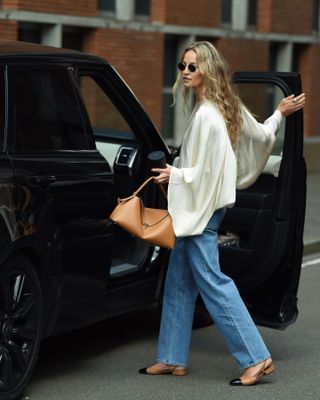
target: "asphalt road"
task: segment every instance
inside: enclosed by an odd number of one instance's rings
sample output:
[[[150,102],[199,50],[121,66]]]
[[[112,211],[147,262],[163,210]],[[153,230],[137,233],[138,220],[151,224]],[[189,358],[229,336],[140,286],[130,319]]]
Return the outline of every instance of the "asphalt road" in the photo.
[[[33,400],[80,400],[84,399],[101,400],[183,400],[213,400],[254,400],[259,399],[292,400],[320,399],[320,314],[319,310],[320,298],[320,254],[315,254],[304,259],[299,294],[299,306],[300,314],[296,323],[283,332],[260,327],[263,336],[272,353],[276,365],[277,371],[253,387],[232,387],[227,384],[230,379],[238,376],[238,368],[226,349],[221,337],[214,326],[193,331],[192,347],[189,374],[184,377],[162,376],[153,377],[138,374],[138,369],[148,365],[154,360],[159,321],[159,314],[155,308],[150,308],[113,319],[73,333],[46,340],[43,344],[35,373],[22,398]]]

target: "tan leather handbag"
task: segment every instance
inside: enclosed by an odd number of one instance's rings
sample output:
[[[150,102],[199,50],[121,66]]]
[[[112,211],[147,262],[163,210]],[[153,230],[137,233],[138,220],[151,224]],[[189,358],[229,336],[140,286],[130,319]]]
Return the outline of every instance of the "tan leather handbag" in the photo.
[[[130,233],[139,238],[152,244],[167,248],[174,248],[176,238],[173,230],[171,217],[167,210],[162,209],[146,208],[138,194],[148,183],[154,180],[154,177],[150,177],[141,184],[141,185],[132,195],[126,198],[118,199],[118,204],[109,217],[112,221]],[[167,198],[165,191],[162,185],[158,185],[164,196]]]

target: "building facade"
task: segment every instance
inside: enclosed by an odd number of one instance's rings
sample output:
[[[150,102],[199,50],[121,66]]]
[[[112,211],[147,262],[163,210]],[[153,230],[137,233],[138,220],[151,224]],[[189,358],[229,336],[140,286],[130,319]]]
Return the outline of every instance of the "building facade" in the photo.
[[[179,54],[186,44],[195,40],[209,40],[219,49],[229,64],[231,72],[239,70],[265,71],[269,70],[284,71],[299,71],[302,77],[303,89],[307,94],[308,98],[304,116],[305,136],[314,138],[320,135],[320,78],[320,11],[319,0],[200,0],[189,2],[177,0],[0,0],[0,39],[30,41],[60,47],[72,48],[96,54],[110,61],[133,89],[158,128],[171,144],[180,144],[183,115],[182,106],[170,107],[172,102],[171,89],[177,74],[176,66]]]

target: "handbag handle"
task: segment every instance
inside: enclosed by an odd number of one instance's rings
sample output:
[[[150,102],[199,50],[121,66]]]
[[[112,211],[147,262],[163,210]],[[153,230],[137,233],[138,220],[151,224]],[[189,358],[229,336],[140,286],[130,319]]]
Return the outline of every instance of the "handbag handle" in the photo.
[[[133,192],[133,194],[128,197],[124,198],[118,198],[118,203],[123,203],[131,199],[137,195],[149,182],[154,180],[154,178],[155,177],[151,176],[144,181],[137,190]],[[165,193],[165,191],[162,184],[160,184],[158,185],[163,195],[168,202],[166,191]]]
[[[152,175],[151,177],[147,178],[140,186],[135,192],[133,192],[132,196],[136,196],[150,181],[154,181],[154,177]],[[166,200],[167,200],[167,195],[164,189],[162,184],[160,184],[158,185],[160,189]]]

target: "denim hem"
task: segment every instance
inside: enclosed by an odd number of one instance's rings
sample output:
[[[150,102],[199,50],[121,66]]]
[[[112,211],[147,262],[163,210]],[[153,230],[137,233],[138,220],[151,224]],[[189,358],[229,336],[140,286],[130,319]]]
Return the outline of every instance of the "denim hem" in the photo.
[[[157,362],[172,366],[187,367],[187,364],[178,362],[173,362],[166,360],[157,359]]]
[[[246,369],[256,365],[262,362],[267,360],[267,359],[271,357],[271,354],[269,354],[267,355],[261,359],[257,361],[253,361],[248,364],[244,365],[245,366],[240,366],[241,369]]]

